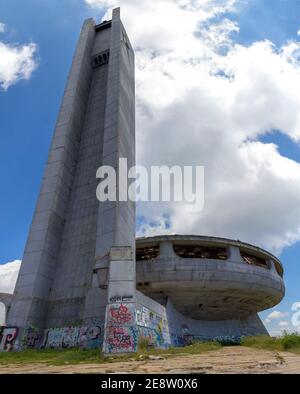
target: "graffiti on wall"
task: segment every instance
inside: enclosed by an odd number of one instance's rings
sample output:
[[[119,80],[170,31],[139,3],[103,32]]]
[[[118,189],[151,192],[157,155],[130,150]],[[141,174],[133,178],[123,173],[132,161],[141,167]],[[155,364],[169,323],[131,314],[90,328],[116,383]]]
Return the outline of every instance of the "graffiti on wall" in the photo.
[[[132,302],[133,298],[133,296],[132,295],[129,295],[125,296],[114,296],[110,298],[110,302],[113,303],[121,303]]]
[[[40,339],[40,337],[39,330],[32,327],[30,327],[24,331],[24,334],[21,342],[22,342],[21,346],[25,348],[34,348],[37,346]]]
[[[137,349],[137,335],[135,327],[135,317],[134,304],[112,304],[108,306],[107,311],[107,324],[105,336],[105,351],[108,353],[120,353],[135,352]]]
[[[18,332],[19,332],[18,327],[5,327],[2,331],[2,336],[0,346],[0,351],[4,351],[8,352],[12,350],[14,350],[15,344],[16,338],[17,340]]]
[[[146,340],[150,346],[157,347],[167,347],[171,342],[166,319],[163,319],[162,317],[151,310],[141,305],[137,307],[136,314],[136,324],[137,322],[139,340]]]
[[[71,348],[75,347],[86,348],[100,348],[102,344],[102,325],[99,323],[88,326],[78,327],[56,328],[52,328],[45,330],[44,338],[41,347],[44,348],[50,348],[54,349],[59,348]]]
[[[117,353],[132,352],[136,351],[137,346],[137,342],[136,333],[134,327],[119,327],[109,326],[107,331],[106,342],[106,348],[108,351],[108,353]]]
[[[131,305],[120,304],[113,304],[109,306],[108,315],[109,313],[109,321],[110,325],[114,326],[114,325],[118,326],[118,325],[122,326],[123,325],[132,325],[134,322],[134,314]]]
[[[97,319],[93,319],[89,325],[78,327],[52,328],[41,331],[32,327],[30,327],[20,331],[17,327],[3,327],[0,337],[0,351],[23,350],[27,348],[50,348],[54,349],[59,348],[71,348],[76,347],[92,349],[101,348],[103,341],[103,323]]]
[[[181,328],[178,333],[174,334],[173,332],[171,336],[172,338],[172,344],[177,347],[187,346],[193,344],[197,339],[196,337],[190,334],[190,330],[188,326],[188,325],[185,324],[181,326]]]

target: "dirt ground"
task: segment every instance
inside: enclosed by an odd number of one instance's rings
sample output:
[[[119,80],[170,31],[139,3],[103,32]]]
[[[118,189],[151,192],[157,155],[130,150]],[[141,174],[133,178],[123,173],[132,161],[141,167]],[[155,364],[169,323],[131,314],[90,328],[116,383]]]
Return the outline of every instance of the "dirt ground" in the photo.
[[[225,347],[217,351],[212,351],[197,355],[176,355],[169,356],[165,355],[162,359],[157,359],[153,360],[144,358],[139,361],[118,362],[101,364],[82,364],[74,365],[54,366],[42,364],[12,365],[0,366],[0,374],[14,373],[21,374],[33,373],[68,374],[94,373],[98,374],[107,373],[136,373],[140,374],[155,373],[165,374],[180,373],[211,374],[234,374],[238,373],[247,374],[283,374],[300,373],[300,356],[292,353],[259,350],[243,347]]]

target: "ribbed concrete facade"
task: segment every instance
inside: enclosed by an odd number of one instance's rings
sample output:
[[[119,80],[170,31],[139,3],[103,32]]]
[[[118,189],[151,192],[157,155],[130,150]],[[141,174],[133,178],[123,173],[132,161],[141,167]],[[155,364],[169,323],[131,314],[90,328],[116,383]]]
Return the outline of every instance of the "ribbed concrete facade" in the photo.
[[[85,21],[80,36],[65,90],[35,211],[11,307],[7,320],[7,325],[23,328],[33,326],[43,328],[80,325],[88,319],[104,317],[107,300],[107,292],[105,283],[108,264],[107,257],[113,245],[119,245],[135,247],[135,207],[133,203],[99,203],[96,197],[96,189],[99,182],[96,178],[96,171],[102,165],[111,165],[117,168],[119,157],[127,158],[129,167],[134,166],[135,150],[135,105],[134,82],[134,54],[125,30],[120,20],[120,9],[115,9],[112,20],[98,25],[91,19]],[[107,262],[102,268],[104,285],[100,289],[93,269],[99,260]]]

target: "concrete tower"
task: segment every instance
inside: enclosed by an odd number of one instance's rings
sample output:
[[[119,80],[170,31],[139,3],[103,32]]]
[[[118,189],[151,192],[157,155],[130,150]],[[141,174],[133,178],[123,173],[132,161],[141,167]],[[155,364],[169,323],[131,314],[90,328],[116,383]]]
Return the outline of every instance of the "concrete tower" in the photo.
[[[104,321],[107,302],[107,282],[110,251],[113,246],[127,246],[131,257],[135,247],[135,206],[133,202],[99,203],[96,197],[97,180],[96,171],[101,165],[111,165],[117,169],[119,157],[127,158],[129,168],[135,164],[135,108],[134,53],[125,30],[120,19],[120,9],[115,9],[111,20],[97,25],[91,18],[84,22],[66,86],[43,179],[28,238],[20,271],[7,320],[7,326],[22,328],[35,327],[41,330],[53,327],[71,327],[83,325],[96,318]]]
[[[164,348],[171,346],[180,346],[201,340],[239,341],[242,336],[268,334],[257,313],[274,306],[284,297],[285,289],[281,262],[273,255],[255,246],[238,241],[213,237],[179,235],[159,236],[135,240],[135,203],[118,198],[116,202],[98,202],[96,191],[99,182],[96,178],[97,169],[105,164],[115,168],[118,176],[119,159],[125,158],[129,168],[135,165],[135,118],[134,53],[120,19],[120,9],[115,9],[111,20],[97,25],[90,19],[84,23],[67,83],[18,279],[14,295],[0,294],[0,299],[9,309],[6,326],[0,329],[0,351],[18,350],[30,347],[56,348],[67,347],[102,348],[105,353],[121,353],[136,352],[139,341],[146,341],[149,346]]]

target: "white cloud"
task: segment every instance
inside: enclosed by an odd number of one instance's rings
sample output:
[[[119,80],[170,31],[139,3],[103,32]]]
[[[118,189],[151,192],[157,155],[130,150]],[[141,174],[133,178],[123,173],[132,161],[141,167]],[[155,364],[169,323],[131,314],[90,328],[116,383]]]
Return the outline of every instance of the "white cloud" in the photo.
[[[6,32],[5,31],[6,29],[6,25],[4,23],[0,22],[0,33]]]
[[[283,312],[275,310],[276,311],[271,312],[267,317],[268,320],[273,320],[283,318],[289,316],[289,313],[287,312]]]
[[[239,27],[235,20],[224,16],[223,11],[235,10],[240,1],[194,0],[128,0],[123,2],[110,0],[85,0],[90,6],[103,8],[107,11],[103,19],[108,19],[112,7],[121,5],[122,18],[135,48],[136,57],[137,107],[137,129],[138,163],[146,165],[156,164],[204,165],[206,170],[205,209],[199,214],[186,214],[181,204],[140,204],[137,211],[151,223],[153,218],[159,218],[157,232],[190,233],[229,237],[255,243],[278,254],[283,248],[300,240],[300,164],[281,155],[276,145],[259,142],[259,137],[274,129],[281,131],[296,143],[300,141],[300,42],[291,41],[279,48],[269,41],[258,41],[248,45],[235,44],[232,33],[237,34]],[[155,230],[151,224],[147,227],[144,222],[141,232],[152,235]],[[165,213],[170,215],[170,226],[161,226]]]
[[[298,30],[297,35],[300,36],[300,30]]]
[[[33,72],[37,66],[37,57],[36,59],[37,45],[33,43],[25,45],[11,45],[0,41],[0,89],[7,90],[10,86],[14,85],[21,80],[29,80]]]
[[[271,319],[267,318],[266,317],[265,322],[266,324],[270,324],[271,323]]]
[[[282,321],[278,323],[279,326],[283,328],[289,327],[289,322],[285,321]]]
[[[14,290],[21,262],[20,260],[15,260],[13,261],[5,264],[1,264],[0,267],[0,293],[8,293],[12,294]]]
[[[13,294],[13,293],[17,279],[21,263],[20,259],[14,261],[0,265],[0,293],[6,293]],[[5,308],[3,304],[1,302],[0,305],[0,326],[3,325],[4,321]]]

